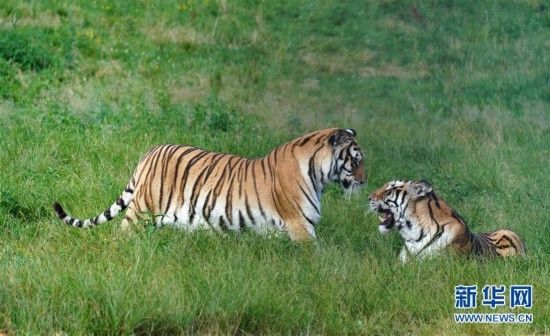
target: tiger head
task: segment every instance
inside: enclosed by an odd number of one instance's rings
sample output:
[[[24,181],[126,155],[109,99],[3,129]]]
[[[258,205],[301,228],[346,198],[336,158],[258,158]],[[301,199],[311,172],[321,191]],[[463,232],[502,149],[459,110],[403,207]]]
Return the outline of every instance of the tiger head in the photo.
[[[328,139],[329,144],[332,149],[332,160],[331,160],[329,177],[332,181],[339,182],[348,194],[356,191],[362,185],[366,182],[364,159],[364,155],[361,149],[356,142],[356,132],[352,129],[337,129]]]
[[[378,228],[381,233],[386,235],[397,224],[404,225],[406,221],[414,217],[415,204],[422,201],[428,195],[433,192],[432,186],[428,183],[424,181],[391,181],[372,193],[369,197],[370,206],[373,211],[378,212],[380,222]]]

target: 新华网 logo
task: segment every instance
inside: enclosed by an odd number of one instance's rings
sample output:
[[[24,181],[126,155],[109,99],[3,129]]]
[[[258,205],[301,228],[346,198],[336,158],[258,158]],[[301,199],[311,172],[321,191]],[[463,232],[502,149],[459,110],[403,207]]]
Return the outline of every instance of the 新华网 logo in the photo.
[[[505,285],[484,285],[479,292],[481,297],[480,304],[491,309],[506,307],[510,309],[531,309],[533,306],[533,285],[512,285],[508,287]],[[455,323],[532,323],[533,317],[532,313],[512,312],[507,313],[455,313]],[[454,295],[455,308],[460,310],[473,309],[478,307],[478,285],[457,285],[455,288],[455,297]]]

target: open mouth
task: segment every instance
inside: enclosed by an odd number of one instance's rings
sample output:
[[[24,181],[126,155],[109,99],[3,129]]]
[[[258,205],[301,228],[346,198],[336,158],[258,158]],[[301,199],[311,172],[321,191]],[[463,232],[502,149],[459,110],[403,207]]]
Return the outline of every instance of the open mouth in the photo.
[[[390,231],[393,227],[395,223],[393,214],[390,210],[386,210],[381,208],[378,209],[380,223],[379,224],[379,231],[384,234]]]

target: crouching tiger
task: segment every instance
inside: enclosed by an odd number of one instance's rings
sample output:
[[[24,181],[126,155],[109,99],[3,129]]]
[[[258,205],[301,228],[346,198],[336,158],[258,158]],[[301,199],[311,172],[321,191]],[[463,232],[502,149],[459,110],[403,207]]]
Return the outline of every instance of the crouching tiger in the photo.
[[[419,258],[434,255],[448,247],[460,254],[478,255],[491,257],[500,256],[525,255],[524,244],[517,234],[509,230],[502,229],[486,233],[476,234],[470,231],[467,225],[457,212],[448,206],[445,201],[438,197],[430,184],[424,181],[392,181],[372,193],[369,198],[371,209],[379,213],[380,222],[378,228],[381,233],[386,234],[392,229],[396,228],[405,242],[399,256],[401,262],[406,262],[411,255]]]
[[[331,128],[310,133],[280,146],[263,158],[250,159],[228,154],[208,152],[194,147],[177,145],[162,145],[152,149],[140,161],[131,179],[119,199],[101,214],[94,218],[82,220],[68,216],[58,202],[54,204],[54,210],[62,221],[75,227],[91,227],[108,221],[127,208],[122,224],[123,229],[128,228],[131,223],[143,218],[145,213],[153,213],[155,225],[172,225],[186,230],[205,229],[239,231],[247,229],[255,232],[284,231],[294,240],[315,238],[315,225],[320,219],[320,204],[323,188],[331,181],[339,182],[347,193],[355,192],[365,179],[363,154],[355,139],[355,130]]]

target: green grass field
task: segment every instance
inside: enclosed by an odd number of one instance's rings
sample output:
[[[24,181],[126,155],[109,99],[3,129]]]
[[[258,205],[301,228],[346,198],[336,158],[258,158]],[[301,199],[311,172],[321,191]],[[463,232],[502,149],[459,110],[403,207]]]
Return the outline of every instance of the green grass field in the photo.
[[[550,334],[550,6],[544,1],[228,1],[224,0],[112,1],[3,0],[0,4],[0,335],[66,334],[222,334],[505,335]],[[251,234],[235,235],[189,234],[174,230],[149,228],[129,235],[119,231],[121,217],[90,231],[69,228],[56,219],[50,205],[58,200],[76,217],[96,216],[120,195],[140,157],[155,144],[179,143],[252,157],[262,156],[278,145],[313,130],[331,126],[355,128],[367,158],[368,186],[347,200],[336,185],[329,188],[324,195],[318,245],[297,245],[283,238],[267,239]],[[526,241],[527,258],[481,262],[447,257],[402,265],[396,260],[401,243],[398,235],[380,236],[376,216],[368,212],[368,194],[388,180],[428,178],[445,200],[455,207],[476,232],[505,227],[515,230]],[[533,313],[533,324],[455,324],[454,286],[461,284],[533,284],[534,308],[514,311]],[[467,312],[492,312],[488,307],[480,307]],[[507,306],[494,312],[509,312]]]

